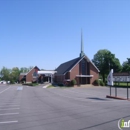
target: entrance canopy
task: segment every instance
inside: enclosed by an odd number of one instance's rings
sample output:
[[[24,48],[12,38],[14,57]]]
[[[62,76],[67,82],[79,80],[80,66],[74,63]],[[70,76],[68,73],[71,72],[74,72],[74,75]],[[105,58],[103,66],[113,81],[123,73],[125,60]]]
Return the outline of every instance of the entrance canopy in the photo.
[[[93,77],[93,75],[76,75],[76,77]]]
[[[50,70],[47,70],[43,71],[38,71],[38,74],[52,74],[52,75],[58,72],[56,71],[50,71],[52,70],[48,71]]]
[[[48,77],[48,82],[49,80],[49,76],[51,79],[51,83],[53,83],[53,77],[56,72],[57,74],[57,71],[46,70],[44,71],[40,71],[36,72],[39,74],[37,75],[43,74]]]

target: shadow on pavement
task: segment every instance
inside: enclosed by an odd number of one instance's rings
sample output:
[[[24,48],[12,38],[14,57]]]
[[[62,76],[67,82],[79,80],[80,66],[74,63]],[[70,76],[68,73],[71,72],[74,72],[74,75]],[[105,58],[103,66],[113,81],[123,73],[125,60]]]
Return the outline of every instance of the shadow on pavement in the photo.
[[[111,100],[101,98],[95,97],[88,97],[85,99],[90,99],[102,101],[109,101]]]

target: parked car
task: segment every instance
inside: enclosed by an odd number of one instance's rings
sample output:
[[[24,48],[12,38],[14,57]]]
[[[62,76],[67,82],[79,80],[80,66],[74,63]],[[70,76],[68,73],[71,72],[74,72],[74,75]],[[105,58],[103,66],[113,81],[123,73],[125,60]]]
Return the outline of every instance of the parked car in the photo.
[[[0,84],[7,84],[7,82],[5,81],[0,81]]]
[[[7,84],[10,84],[10,81],[7,81]]]

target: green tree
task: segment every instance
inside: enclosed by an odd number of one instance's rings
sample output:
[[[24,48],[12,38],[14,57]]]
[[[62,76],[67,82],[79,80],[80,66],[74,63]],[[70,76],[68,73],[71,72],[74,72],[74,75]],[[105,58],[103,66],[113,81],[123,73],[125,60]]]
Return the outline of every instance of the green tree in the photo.
[[[128,61],[127,61],[130,66],[130,58],[127,58]]]
[[[33,67],[34,66],[29,66],[31,67],[26,68],[28,67],[24,67],[20,68],[20,73],[26,73],[30,71]]]
[[[31,70],[35,67],[32,66],[31,65],[28,69],[29,72]]]
[[[41,71],[44,71],[46,69],[41,69]]]
[[[4,66],[1,70],[2,80],[6,80],[6,81],[10,80],[10,76],[11,70],[5,67]]]
[[[28,72],[28,68],[24,67],[21,67],[20,69],[20,73],[27,73]]]
[[[130,58],[127,58],[127,62],[126,60],[122,65],[122,72],[130,72]]]
[[[9,69],[5,67],[2,68],[0,74],[0,79],[3,80],[7,81],[11,81],[11,83],[17,82],[19,79],[20,72],[21,73],[26,73],[30,71],[33,67],[31,66],[27,68],[25,67],[23,67],[19,69],[18,67],[14,67],[11,69]]]
[[[73,86],[77,84],[76,80],[74,79],[72,80],[71,81],[71,85]]]
[[[93,59],[92,60],[93,62],[97,67],[100,71],[100,75],[102,76],[103,82],[105,82],[105,78],[106,78],[110,70],[110,69],[114,69],[114,72],[119,72],[123,69],[122,68],[120,64],[119,59],[114,56],[116,55],[112,54],[109,50],[103,49],[105,50],[100,50],[95,54]]]
[[[18,67],[13,67],[10,74],[10,79],[13,83],[14,82],[18,81],[20,73],[20,71]]]

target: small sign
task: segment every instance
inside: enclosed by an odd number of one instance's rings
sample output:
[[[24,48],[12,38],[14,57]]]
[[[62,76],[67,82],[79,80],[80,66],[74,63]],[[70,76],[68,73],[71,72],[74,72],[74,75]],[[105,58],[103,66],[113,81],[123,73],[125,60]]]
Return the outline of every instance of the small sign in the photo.
[[[107,85],[113,86],[113,70],[112,68],[107,78]]]
[[[113,81],[116,82],[130,82],[130,76],[113,76]]]

